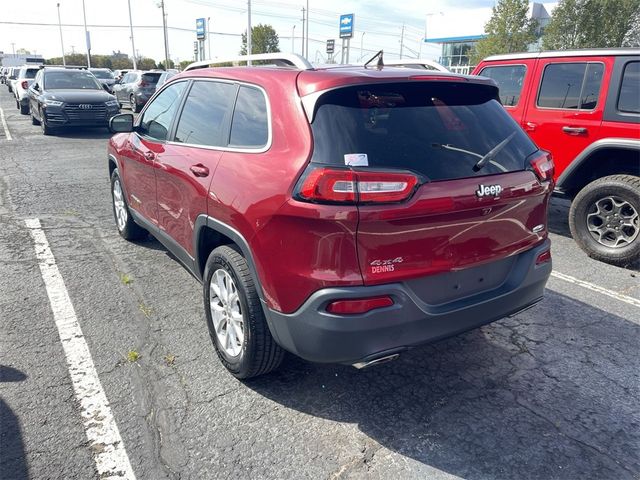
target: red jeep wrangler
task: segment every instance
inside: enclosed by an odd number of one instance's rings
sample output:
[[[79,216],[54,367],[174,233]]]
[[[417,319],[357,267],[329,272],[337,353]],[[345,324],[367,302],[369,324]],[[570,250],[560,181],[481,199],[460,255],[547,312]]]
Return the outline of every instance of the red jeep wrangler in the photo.
[[[211,337],[223,364],[237,377],[246,378],[268,372],[280,364],[284,349],[311,361],[348,363],[361,367],[392,359],[405,349],[468,330],[521,311],[541,300],[551,269],[550,243],[547,237],[547,204],[553,188],[553,164],[547,153],[540,151],[500,105],[497,86],[487,79],[405,68],[348,67],[314,69],[304,58],[289,55],[287,66],[209,68],[208,62],[196,63],[161,87],[135,121],[130,113],[111,118],[112,137],[107,152],[117,230],[127,240],[153,233],[203,284],[204,304]],[[253,60],[282,62],[282,54],[251,55]]]
[[[540,148],[551,152],[555,163],[556,192],[572,199],[569,222],[573,238],[589,256],[606,262],[623,266],[639,260],[640,253],[640,49],[599,49],[500,55],[487,58],[476,67],[473,74],[492,78],[499,85],[502,104]]]

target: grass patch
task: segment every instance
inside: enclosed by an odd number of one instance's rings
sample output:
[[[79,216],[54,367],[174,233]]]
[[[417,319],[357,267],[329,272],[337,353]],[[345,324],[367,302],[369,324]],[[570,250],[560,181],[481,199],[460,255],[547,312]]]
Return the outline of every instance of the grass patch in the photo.
[[[146,304],[141,303],[139,306],[140,311],[143,313],[146,318],[150,318],[152,314],[153,311],[151,307],[144,305]]]
[[[120,277],[121,282],[125,285],[128,286],[133,282],[133,279],[127,274],[121,274]]]
[[[127,359],[130,363],[134,363],[138,361],[140,358],[140,354],[135,350],[130,350],[127,354]]]
[[[172,366],[175,364],[176,356],[174,355],[169,354],[165,355],[164,359],[167,366]]]

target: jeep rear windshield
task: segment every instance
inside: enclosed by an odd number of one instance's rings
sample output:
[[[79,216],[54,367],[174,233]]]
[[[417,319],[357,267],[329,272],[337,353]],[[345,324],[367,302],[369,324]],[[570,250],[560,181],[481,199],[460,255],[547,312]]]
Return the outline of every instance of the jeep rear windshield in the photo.
[[[498,102],[496,88],[484,85],[430,81],[419,82],[386,84],[348,87],[331,91],[320,97],[312,125],[314,144],[312,162],[335,165],[413,170],[435,181],[525,170],[526,158],[538,149]],[[482,168],[478,169],[478,162],[484,157]]]

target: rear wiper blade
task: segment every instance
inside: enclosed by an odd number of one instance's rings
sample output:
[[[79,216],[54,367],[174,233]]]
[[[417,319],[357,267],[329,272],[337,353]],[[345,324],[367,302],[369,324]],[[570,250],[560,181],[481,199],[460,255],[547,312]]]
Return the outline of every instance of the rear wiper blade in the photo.
[[[517,131],[514,131],[506,138],[489,151],[487,154],[480,158],[480,159],[472,168],[474,172],[478,172],[480,170],[488,163],[510,142],[512,138],[516,135]]]
[[[464,153],[479,158],[478,162],[472,167],[474,172],[476,172],[483,168],[488,163],[492,163],[496,164],[496,162],[491,162],[495,157],[510,141],[516,135],[517,131],[515,131],[490,150],[487,154],[483,155],[448,144],[443,144],[433,143],[430,145],[434,148],[439,148]],[[506,171],[503,166],[497,165],[504,171]]]

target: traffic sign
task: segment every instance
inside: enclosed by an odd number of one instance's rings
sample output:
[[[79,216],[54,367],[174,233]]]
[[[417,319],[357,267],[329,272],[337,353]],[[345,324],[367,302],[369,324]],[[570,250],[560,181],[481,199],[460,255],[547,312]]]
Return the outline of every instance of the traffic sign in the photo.
[[[354,22],[354,14],[352,13],[350,14],[345,14],[340,16],[339,33],[340,38],[353,38]]]
[[[206,38],[206,19],[204,18],[198,18],[196,21],[196,29],[197,39],[202,40]]]
[[[333,39],[328,39],[326,42],[326,53],[329,54],[333,54],[335,50],[335,40]]]

